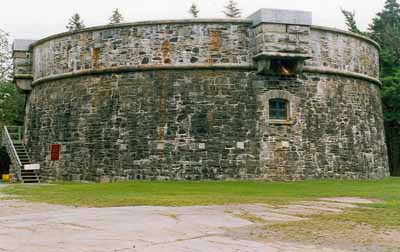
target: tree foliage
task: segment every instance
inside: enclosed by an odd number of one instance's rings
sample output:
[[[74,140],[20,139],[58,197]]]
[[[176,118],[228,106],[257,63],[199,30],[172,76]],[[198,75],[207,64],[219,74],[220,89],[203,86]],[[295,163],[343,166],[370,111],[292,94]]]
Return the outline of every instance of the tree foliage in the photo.
[[[400,44],[400,5],[394,0],[387,0],[384,9],[380,12],[377,15],[373,20],[369,28],[370,37],[378,42],[382,46],[381,57],[381,77],[384,85],[383,86],[382,93],[384,106],[385,118],[388,121],[395,122],[400,125]]]
[[[355,11],[352,12],[344,9],[341,9],[342,14],[345,16],[346,25],[347,25],[349,31],[360,34],[363,33],[358,29],[357,24],[355,18]]]
[[[227,3],[223,12],[228,18],[240,18],[241,16],[241,11],[239,7],[237,2],[233,0],[229,0]]]
[[[389,122],[396,122],[400,127],[400,69],[397,69],[394,74],[386,76],[382,79],[384,83],[384,88],[382,89],[382,93],[383,99],[385,116],[385,120]]]
[[[12,63],[11,50],[7,33],[0,29],[0,82],[5,82],[10,80],[12,72]]]
[[[124,20],[123,16],[122,15],[119,11],[118,8],[114,10],[112,16],[110,18],[110,24],[118,24],[123,22]]]
[[[0,83],[0,126],[5,125],[23,125],[24,117],[24,107],[25,102],[24,95],[18,92],[14,84],[10,83]]]
[[[65,27],[69,30],[67,31],[77,31],[81,30],[85,28],[84,22],[83,21],[78,13],[75,13],[69,20],[68,25]]]
[[[388,146],[392,175],[400,175],[400,133],[399,135],[400,127],[400,6],[396,0],[386,0],[384,8],[373,19],[367,32],[361,33],[367,36],[378,42],[381,47],[381,68],[380,73],[383,84],[382,89],[382,97],[386,131],[386,138]],[[358,29],[354,20],[354,13],[344,12],[346,23],[350,31],[357,31]]]
[[[400,44],[400,6],[396,0],[387,0],[384,9],[375,16],[367,32],[358,32],[371,38],[378,42],[381,46],[381,78],[383,82],[382,95],[384,107],[384,112],[386,121],[397,122],[400,126]],[[343,10],[342,11],[346,19],[346,23],[349,31],[360,31],[356,25],[354,12]]]
[[[382,73],[383,77],[389,76],[396,72],[400,65],[400,5],[394,0],[387,0],[385,4],[385,8],[380,12],[377,15],[373,20],[369,28],[370,37],[375,40],[381,45],[382,49]]]
[[[195,18],[197,18],[200,11],[198,9],[195,3],[192,3],[191,8],[190,6],[189,13]]]

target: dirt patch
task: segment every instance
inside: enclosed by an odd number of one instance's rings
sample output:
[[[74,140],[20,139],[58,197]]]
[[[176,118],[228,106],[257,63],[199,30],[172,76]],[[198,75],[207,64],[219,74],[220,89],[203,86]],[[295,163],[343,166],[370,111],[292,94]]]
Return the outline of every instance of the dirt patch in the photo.
[[[273,225],[260,225],[249,227],[247,231],[240,233],[242,238],[265,242],[267,243],[277,241],[289,243],[328,248],[343,251],[366,252],[387,252],[400,251],[400,238],[399,231],[391,230],[377,230],[370,226],[352,223],[322,222],[311,220],[294,223]]]
[[[36,213],[43,213],[52,211],[56,211],[70,209],[72,208],[58,205],[54,205],[43,203],[32,203],[17,199],[13,196],[2,194],[0,191],[0,217],[14,216],[31,214]],[[7,185],[0,185],[0,189],[5,187]]]
[[[72,209],[64,206],[46,204],[44,203],[31,203],[19,200],[0,200],[0,215],[1,217],[12,216],[23,215],[37,213],[42,213],[46,212],[63,210],[70,209]]]
[[[253,221],[256,225],[250,226],[245,229],[235,229],[231,235],[238,237],[270,243],[278,241],[290,244],[300,244],[305,246],[318,247],[323,247],[341,251],[367,252],[385,252],[400,251],[400,230],[381,229],[365,224],[356,223],[349,220],[343,220],[335,217],[349,209],[361,208],[357,204],[369,204],[377,201],[355,198],[325,198],[317,201],[307,201],[276,208],[272,210],[283,214],[292,214],[295,216],[301,216],[306,219],[292,222],[288,221],[284,222],[276,223],[261,221]],[[245,218],[250,215],[244,215],[239,217]]]

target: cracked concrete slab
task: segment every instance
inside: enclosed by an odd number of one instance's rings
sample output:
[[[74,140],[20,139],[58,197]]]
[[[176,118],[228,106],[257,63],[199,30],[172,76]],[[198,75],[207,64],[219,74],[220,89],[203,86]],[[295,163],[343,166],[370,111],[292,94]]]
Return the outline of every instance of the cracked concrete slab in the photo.
[[[170,207],[124,207],[102,208],[76,208],[37,203],[31,203],[18,200],[0,200],[0,251],[7,251],[30,252],[34,251],[47,252],[81,251],[96,252],[110,252],[157,251],[207,252],[229,252],[233,251],[248,252],[283,252],[287,251],[300,252],[347,252],[326,247],[273,241],[250,240],[245,237],[235,237],[231,235],[231,230],[251,227],[255,223],[240,217],[240,214],[251,214],[259,217],[268,222],[284,222],[305,220],[295,214],[308,214],[326,212],[338,213],[348,207],[355,207],[346,199],[344,203],[323,201],[305,201],[287,206],[275,207],[259,204],[252,205],[220,206]],[[358,202],[363,200],[351,199]]]

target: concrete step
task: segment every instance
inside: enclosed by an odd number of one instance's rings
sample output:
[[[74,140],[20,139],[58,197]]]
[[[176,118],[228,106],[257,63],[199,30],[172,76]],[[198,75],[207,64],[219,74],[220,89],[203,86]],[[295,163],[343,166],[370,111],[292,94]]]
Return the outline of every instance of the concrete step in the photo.
[[[32,172],[21,172],[22,175],[40,175],[38,173]]]
[[[26,184],[36,184],[41,182],[38,180],[25,180],[27,181],[23,180],[23,183]]]
[[[24,175],[39,175],[39,173],[37,172],[31,172],[25,171],[21,171],[21,174]]]
[[[33,177],[29,177],[25,178],[23,176],[22,181],[26,182],[29,181],[40,181],[40,178]]]
[[[40,174],[36,173],[21,173],[21,176],[24,176],[22,177],[27,176],[40,176]]]

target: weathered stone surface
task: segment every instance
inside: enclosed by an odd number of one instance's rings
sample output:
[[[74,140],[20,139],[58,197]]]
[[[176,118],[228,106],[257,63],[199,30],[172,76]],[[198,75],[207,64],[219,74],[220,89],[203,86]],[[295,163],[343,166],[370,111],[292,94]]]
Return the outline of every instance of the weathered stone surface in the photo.
[[[109,30],[89,31],[61,37],[45,42],[34,47],[33,60],[34,67],[33,74],[36,80],[45,77],[88,70],[99,70],[107,68],[124,67],[138,67],[143,66],[147,68],[164,66],[188,66],[197,67],[207,65],[217,66],[222,65],[247,66],[252,65],[252,57],[263,52],[277,52],[307,54],[312,54],[312,59],[306,61],[307,66],[325,67],[359,73],[377,78],[379,74],[379,52],[375,45],[353,36],[306,26],[267,24],[263,24],[251,29],[249,23],[201,24],[195,23],[186,25],[179,23],[154,26],[135,26],[116,28]],[[169,41],[176,36],[180,37],[176,42]],[[104,33],[109,35],[104,39]]]
[[[14,81],[19,91],[26,92],[32,90],[31,83],[32,85],[32,60],[31,58],[32,54],[29,48],[29,42],[34,42],[29,40],[17,40],[13,45],[13,53]]]
[[[261,24],[255,28],[255,55],[265,52],[272,53],[272,52],[289,53],[295,53],[311,55],[310,38],[310,26],[287,25],[277,24]]]
[[[250,16],[249,19],[253,20],[254,25],[257,25],[261,23],[284,24],[289,24],[304,25],[308,26],[312,25],[312,14],[311,12],[295,10],[273,9],[269,9],[263,8],[265,9],[261,9]]]
[[[30,95],[27,122],[28,144],[33,158],[42,163],[44,177],[49,180],[66,179],[98,180],[105,175],[113,179],[186,179],[190,180],[209,179],[261,179],[284,180],[312,178],[379,178],[387,175],[387,163],[383,132],[383,121],[378,87],[365,81],[355,80],[339,77],[306,74],[305,79],[262,77],[246,71],[192,71],[145,72],[103,75],[60,80],[36,86]],[[270,124],[265,113],[266,104],[262,97],[274,89],[293,94],[293,124],[285,125]],[[50,161],[49,145],[59,143],[64,147],[59,161]]]
[[[314,28],[311,31],[311,45],[313,54],[313,58],[307,61],[305,65],[321,67],[320,66],[364,74],[372,77],[379,78],[379,50],[377,50],[376,46],[371,43],[367,43],[359,38],[333,31]]]
[[[34,47],[34,63],[35,67],[33,72],[35,79],[63,73],[93,69],[100,69],[109,67],[149,65],[163,66],[168,65],[178,66],[191,64],[195,66],[203,64],[228,64],[249,65],[251,60],[248,50],[249,44],[250,23],[246,22],[234,24],[228,22],[211,24],[198,23],[186,24],[163,24],[148,26],[131,26],[104,30],[84,32],[51,40]]]
[[[378,77],[379,61],[378,49],[373,42],[351,34],[316,27],[282,24],[262,24],[253,28],[250,21],[206,21],[197,20],[190,22],[142,23],[89,29],[76,33],[60,35],[37,43],[33,47],[33,66],[34,85],[27,102],[26,127],[28,149],[33,160],[41,164],[43,178],[49,180],[90,180],[103,182],[133,179],[252,179],[285,180],[316,178],[381,178],[388,175],[388,170],[379,87],[372,79]],[[299,55],[310,54],[313,58],[306,61],[306,66],[314,69],[291,77],[257,73],[253,60],[259,47],[263,53],[279,52],[294,59]],[[289,102],[289,120],[278,121],[269,119],[269,99],[284,98]],[[50,144],[62,144],[60,161],[50,161]]]

